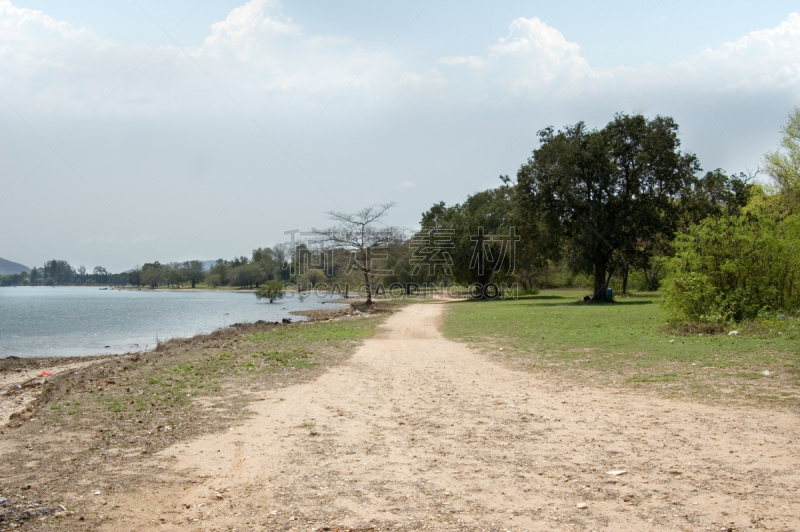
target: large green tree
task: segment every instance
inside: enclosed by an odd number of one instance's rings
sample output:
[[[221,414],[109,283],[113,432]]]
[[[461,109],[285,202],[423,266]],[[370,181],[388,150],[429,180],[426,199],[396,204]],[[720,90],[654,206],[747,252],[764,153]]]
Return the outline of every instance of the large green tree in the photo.
[[[223,286],[228,284],[231,280],[231,267],[227,260],[220,258],[216,262],[210,269],[207,278],[207,282],[213,286]]]
[[[258,248],[253,250],[252,255],[252,263],[258,264],[267,275],[269,280],[275,279],[277,277],[281,267],[282,266],[276,259],[274,250],[270,248]]]
[[[166,265],[165,270],[166,281],[168,286],[174,286],[178,287],[182,286],[182,283],[186,280],[184,275],[185,273],[180,263],[175,262],[171,262]]]
[[[643,116],[619,114],[602,130],[589,130],[582,122],[557,132],[551,127],[539,132],[540,146],[518,173],[517,190],[525,205],[539,213],[549,234],[566,239],[574,268],[594,274],[594,301],[606,301],[606,291],[614,266],[614,255],[633,248],[638,240],[660,234],[673,235],[678,217],[680,193],[692,183],[699,168],[695,155],[680,152],[677,125],[671,118],[659,116],[649,120]]]
[[[142,273],[141,268],[138,266],[132,270],[129,275],[128,280],[130,285],[135,286],[140,286],[144,284],[142,280]]]
[[[513,188],[505,182],[502,186],[477,193],[468,197],[463,203],[447,207],[443,202],[436,204],[428,211],[423,214],[421,223],[422,229],[409,243],[415,248],[411,259],[418,261],[419,265],[430,273],[434,270],[439,280],[446,281],[451,280],[468,285],[476,283],[484,288],[494,281],[506,279],[514,272],[517,242],[512,204]]]
[[[96,266],[93,270],[93,274],[94,279],[97,284],[108,284],[109,273],[104,267],[100,266]],[[85,273],[85,267],[84,270]]]

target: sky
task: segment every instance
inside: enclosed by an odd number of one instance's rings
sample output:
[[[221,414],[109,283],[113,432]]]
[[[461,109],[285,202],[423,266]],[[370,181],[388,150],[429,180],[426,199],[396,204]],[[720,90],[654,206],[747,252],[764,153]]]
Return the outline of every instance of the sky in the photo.
[[[538,145],[536,132],[549,125],[559,128],[582,121],[591,127],[604,127],[617,112],[672,116],[680,126],[681,150],[697,154],[704,171],[721,168],[729,173],[756,172],[765,152],[775,149],[790,111],[800,104],[800,14],[796,2],[683,1],[540,1],[361,0],[326,2],[306,0],[114,0],[110,1],[0,0],[0,257],[35,267],[53,258],[119,272],[144,263],[230,258],[287,240],[284,232],[330,226],[326,211],[352,212],[372,204],[395,202],[385,222],[411,229],[435,202],[460,203],[470,194],[500,185],[499,175],[514,175]]]

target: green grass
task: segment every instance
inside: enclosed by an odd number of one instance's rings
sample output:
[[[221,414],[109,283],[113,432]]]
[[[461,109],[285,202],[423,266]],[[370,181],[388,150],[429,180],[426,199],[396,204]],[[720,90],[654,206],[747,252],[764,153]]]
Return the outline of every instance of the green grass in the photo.
[[[595,373],[612,380],[634,383],[682,381],[715,371],[719,376],[752,380],[764,378],[763,371],[796,377],[798,350],[797,319],[784,320],[773,327],[744,327],[740,336],[716,335],[677,336],[665,331],[666,316],[658,295],[645,293],[617,299],[614,304],[594,305],[582,303],[583,291],[550,291],[523,299],[488,302],[471,302],[452,304],[443,328],[447,336],[484,348],[493,354],[511,358],[526,365],[558,372]]]
[[[188,409],[194,397],[217,393],[228,385],[239,387],[244,383],[255,384],[261,373],[266,376],[279,371],[305,370],[334,360],[338,352],[351,351],[355,343],[373,335],[375,328],[382,320],[378,317],[358,320],[344,320],[340,322],[322,322],[276,328],[263,332],[232,339],[235,347],[223,352],[193,352],[183,356],[180,362],[171,362],[167,358],[135,377],[131,377],[123,386],[110,388],[101,393],[94,391],[87,394],[88,401],[84,409],[74,408],[80,404],[76,401],[64,401],[66,396],[50,407],[52,416],[57,417],[65,411],[70,415],[86,411],[104,410],[116,414]]]
[[[285,328],[277,328],[267,331],[251,335],[250,340],[257,343],[265,343],[280,344],[287,347],[298,347],[327,342],[350,340],[356,341],[370,337],[374,333],[374,329],[377,323],[373,318],[363,320],[346,320],[335,322],[324,322]]]
[[[308,360],[310,353],[304,350],[296,349],[292,351],[278,351],[274,350],[268,351],[262,351],[252,355],[262,357],[266,360],[274,362],[284,367],[305,368],[311,367],[314,364]],[[244,365],[256,368],[256,362],[248,362]]]
[[[375,328],[382,320],[378,318],[355,320],[345,320],[333,322],[321,322],[289,327],[282,327],[250,335],[247,340],[257,347],[267,347],[254,352],[249,353],[250,361],[244,362],[245,367],[254,370],[269,371],[273,369],[284,368],[305,369],[315,365],[319,353],[350,347],[359,341],[370,337],[374,334]]]

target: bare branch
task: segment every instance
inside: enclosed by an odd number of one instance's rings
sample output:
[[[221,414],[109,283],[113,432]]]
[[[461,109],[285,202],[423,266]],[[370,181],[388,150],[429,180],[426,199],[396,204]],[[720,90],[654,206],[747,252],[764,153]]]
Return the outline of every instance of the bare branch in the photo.
[[[331,211],[324,213],[331,219],[346,224],[354,225],[364,227],[378,220],[385,215],[387,211],[395,205],[395,202],[378,205],[372,205],[353,213],[344,213],[335,211]]]
[[[330,219],[340,223],[336,226],[314,231],[327,241],[352,252],[351,266],[364,274],[367,297],[367,303],[371,305],[371,272],[377,268],[372,267],[372,262],[375,257],[376,248],[384,247],[397,240],[400,233],[397,228],[389,227],[373,227],[395,203],[388,203],[380,205],[372,205],[354,213],[345,213],[333,211],[326,213]]]

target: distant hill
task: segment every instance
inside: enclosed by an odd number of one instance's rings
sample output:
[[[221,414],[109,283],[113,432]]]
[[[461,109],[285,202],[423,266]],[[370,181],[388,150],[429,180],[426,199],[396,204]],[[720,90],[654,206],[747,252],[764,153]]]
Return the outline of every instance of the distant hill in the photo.
[[[20,273],[25,272],[30,272],[31,269],[21,264],[6,260],[7,259],[0,258],[0,275],[11,275]]]

